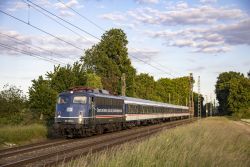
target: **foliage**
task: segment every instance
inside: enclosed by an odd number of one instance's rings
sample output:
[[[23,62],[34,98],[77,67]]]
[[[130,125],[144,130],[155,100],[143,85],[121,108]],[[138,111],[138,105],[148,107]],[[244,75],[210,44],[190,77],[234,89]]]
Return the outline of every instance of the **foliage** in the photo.
[[[8,143],[15,144],[21,144],[25,142],[37,140],[45,139],[47,136],[47,129],[44,125],[38,124],[30,124],[32,125],[18,126],[2,126],[0,129],[0,146]]]
[[[156,82],[155,82],[153,77],[148,75],[149,74],[142,74],[144,73],[137,75],[135,78],[135,96],[141,98],[151,100],[161,100],[156,96],[155,92]]]
[[[68,65],[62,67],[59,65],[54,67],[54,71],[48,72],[46,75],[47,77],[50,81],[51,88],[58,92],[61,92],[66,90],[71,87],[76,86],[81,86],[86,84],[86,73],[84,69],[80,63],[78,62],[76,62],[72,65],[74,66]]]
[[[27,100],[26,96],[23,94],[22,90],[14,86],[7,85],[6,84],[1,92],[0,90],[0,125],[9,124],[18,124],[24,121],[24,115],[26,115],[29,111],[28,112]]]
[[[20,113],[21,112],[25,109],[27,100],[26,96],[23,94],[22,90],[18,88],[15,86],[5,85],[2,91],[0,91],[0,115],[7,115],[16,113]]]
[[[86,78],[86,86],[89,87],[97,88],[102,89],[102,87],[101,78],[95,74],[93,73],[87,73],[86,76],[87,80]]]
[[[81,60],[84,64],[85,69],[86,68],[88,72],[94,73],[101,77],[102,81],[103,88],[106,89],[115,94],[121,94],[121,79],[122,73],[126,73],[126,81],[127,89],[126,94],[129,96],[133,96],[134,90],[134,79],[136,72],[134,68],[132,67],[130,59],[128,57],[128,52],[126,47],[128,43],[126,35],[121,29],[111,29],[103,34],[101,41],[90,49],[85,50],[85,54],[82,58],[81,56]]]
[[[155,81],[153,77],[148,74],[141,73],[135,77],[135,96],[140,98],[152,100],[169,103],[183,105],[187,105],[189,93],[189,77],[182,77],[173,79],[165,78],[160,78],[159,80]]]
[[[219,102],[219,112],[222,114],[227,114],[231,115],[232,114],[240,116],[249,115],[248,113],[250,108],[250,79],[244,77],[244,75],[240,73],[229,71],[231,72],[225,72],[220,74],[217,81],[216,86],[216,95]],[[239,112],[243,112],[240,115]]]
[[[30,107],[33,112],[40,113],[41,115],[45,115],[47,117],[52,117],[54,114],[55,107],[57,94],[57,91],[52,88],[51,81],[47,80],[46,80],[41,76],[39,76],[37,80],[32,80],[32,85],[29,89],[29,97]]]

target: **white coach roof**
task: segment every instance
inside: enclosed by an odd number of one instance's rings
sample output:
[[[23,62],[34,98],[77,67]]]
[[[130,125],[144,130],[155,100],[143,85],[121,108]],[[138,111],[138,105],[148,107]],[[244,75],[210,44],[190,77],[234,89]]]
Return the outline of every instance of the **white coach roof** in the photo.
[[[151,106],[166,107],[174,108],[179,109],[188,109],[188,107],[186,106],[175,105],[171,104],[158,102],[147,100],[135,98],[129,97],[124,97],[124,103],[127,104],[137,104]]]

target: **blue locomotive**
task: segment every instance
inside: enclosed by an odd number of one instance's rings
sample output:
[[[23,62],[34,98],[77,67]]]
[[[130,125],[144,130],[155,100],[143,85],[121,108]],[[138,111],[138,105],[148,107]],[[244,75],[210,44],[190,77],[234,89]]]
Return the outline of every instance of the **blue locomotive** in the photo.
[[[89,136],[93,134],[101,134],[106,131],[114,131],[124,129],[128,127],[144,124],[151,124],[169,120],[174,119],[179,119],[189,117],[188,107],[184,106],[180,106],[164,103],[157,102],[135,98],[128,97],[122,96],[115,96],[110,94],[105,90],[94,89],[85,87],[76,87],[64,92],[59,94],[56,107],[55,118],[55,127],[60,134],[66,136]]]

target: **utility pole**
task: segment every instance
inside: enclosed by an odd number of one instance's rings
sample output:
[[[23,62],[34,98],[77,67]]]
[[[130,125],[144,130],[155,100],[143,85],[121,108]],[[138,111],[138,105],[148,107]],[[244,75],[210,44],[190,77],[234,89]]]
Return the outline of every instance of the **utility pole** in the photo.
[[[206,96],[206,118],[208,115],[208,98],[206,94],[205,98]]]
[[[198,76],[198,119],[201,118],[201,100],[200,87],[200,76]]]
[[[171,94],[169,92],[169,105],[171,102]]]
[[[213,102],[214,106],[213,104],[214,109],[213,110],[212,115],[215,115],[216,109],[215,102],[215,98],[214,100],[214,104]]]
[[[126,94],[126,82],[125,73],[123,73],[121,79],[121,84],[122,92],[122,96],[125,96]]]
[[[212,95],[211,93],[210,95],[210,116],[212,116],[213,108]]]
[[[194,109],[193,94],[193,75],[194,74],[190,73],[189,80],[189,87],[190,85],[189,92],[189,99],[188,97],[189,103],[188,104],[189,106],[190,118],[193,117],[194,113]]]

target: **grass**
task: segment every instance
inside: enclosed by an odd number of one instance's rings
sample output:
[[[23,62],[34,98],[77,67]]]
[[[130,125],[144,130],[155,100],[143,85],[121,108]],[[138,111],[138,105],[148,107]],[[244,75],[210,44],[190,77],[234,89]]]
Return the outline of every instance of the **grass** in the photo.
[[[139,143],[130,143],[100,152],[101,153],[91,154],[61,165],[61,167],[75,166],[82,167],[87,167],[91,166],[98,167],[127,167],[131,166],[136,167],[149,167],[153,166],[157,167],[168,166],[186,166],[199,167],[206,166],[245,167],[250,166],[250,126],[234,121],[229,120],[225,118],[220,118],[208,118],[197,123],[191,124],[184,127],[180,127],[166,131],[149,139]]]
[[[9,146],[25,144],[30,142],[42,140],[47,138],[47,127],[41,124],[32,124],[30,125],[23,125],[15,126],[11,125],[3,126],[0,127],[0,146],[1,148]]]

